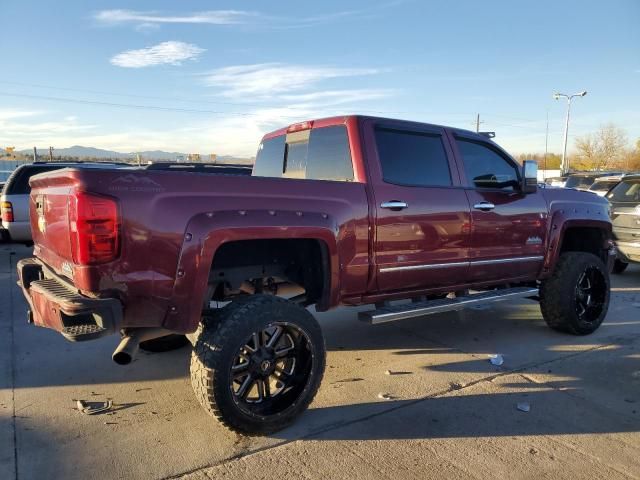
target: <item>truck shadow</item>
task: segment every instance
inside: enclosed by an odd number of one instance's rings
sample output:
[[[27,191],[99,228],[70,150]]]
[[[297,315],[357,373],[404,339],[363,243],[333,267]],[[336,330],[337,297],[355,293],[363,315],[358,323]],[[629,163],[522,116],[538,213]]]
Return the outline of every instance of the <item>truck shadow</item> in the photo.
[[[620,338],[618,342],[605,347],[514,372],[499,369],[487,372],[487,380],[476,380],[467,385],[455,385],[446,390],[424,398],[384,400],[355,404],[325,407],[312,407],[296,425],[275,436],[291,440],[301,438],[317,440],[388,440],[527,436],[542,435],[640,433],[640,356],[637,352],[640,347],[640,335]],[[438,366],[438,370],[453,373],[476,371],[485,373],[487,360],[460,362]],[[517,408],[522,403],[529,405],[531,411],[523,412]]]
[[[42,462],[34,461],[32,454],[32,449],[39,449],[50,444],[54,435],[53,431],[46,425],[39,424],[35,426],[30,424],[29,417],[17,413],[15,427],[15,445],[14,441],[14,424],[10,413],[5,410],[6,416],[0,416],[0,469],[1,477],[7,480],[21,478],[43,478],[38,472],[45,472],[59,471],[64,465],[64,460],[56,455],[49,455],[46,459],[46,467]]]

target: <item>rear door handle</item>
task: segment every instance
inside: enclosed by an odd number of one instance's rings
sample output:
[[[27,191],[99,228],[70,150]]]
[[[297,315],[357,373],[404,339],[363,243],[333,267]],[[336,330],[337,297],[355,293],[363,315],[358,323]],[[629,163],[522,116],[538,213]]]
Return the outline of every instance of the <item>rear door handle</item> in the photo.
[[[409,207],[407,203],[402,201],[393,200],[391,201],[383,202],[380,206],[381,208],[394,210],[398,211]]]
[[[489,211],[494,209],[495,205],[494,204],[489,202],[484,201],[482,202],[477,203],[474,205],[474,209],[476,209],[484,211]]]

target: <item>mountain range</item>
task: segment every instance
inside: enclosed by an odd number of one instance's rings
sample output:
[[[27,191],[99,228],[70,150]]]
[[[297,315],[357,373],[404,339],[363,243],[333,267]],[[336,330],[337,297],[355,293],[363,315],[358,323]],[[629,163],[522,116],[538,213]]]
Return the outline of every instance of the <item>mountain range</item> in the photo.
[[[164,161],[180,159],[186,161],[189,156],[185,153],[160,151],[162,150],[145,151],[130,153],[126,153],[90,147],[80,146],[77,145],[66,148],[58,148],[54,150],[54,156],[85,158],[135,159],[138,153],[143,160],[164,160]],[[216,161],[222,163],[230,163],[253,164],[254,158],[242,158],[226,155],[216,157]],[[39,157],[46,157],[48,154],[48,150],[38,150]],[[18,153],[25,155],[31,155],[33,150],[22,150]],[[202,155],[202,161],[209,161],[208,155]]]

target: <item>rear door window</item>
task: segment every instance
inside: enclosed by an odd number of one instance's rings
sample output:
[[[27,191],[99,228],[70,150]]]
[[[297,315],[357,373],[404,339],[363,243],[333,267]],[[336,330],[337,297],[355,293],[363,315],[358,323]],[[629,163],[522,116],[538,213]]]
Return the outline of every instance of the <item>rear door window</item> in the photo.
[[[467,179],[477,188],[490,189],[498,189],[506,191],[513,191],[518,188],[519,182],[519,178],[518,171],[513,163],[503,156],[488,146],[478,142],[461,139],[457,139],[457,145],[461,154]]]
[[[384,181],[392,184],[408,186],[451,186],[452,183],[448,160],[441,136],[437,134],[409,131],[378,127],[375,131],[376,144]]]
[[[253,175],[258,176],[339,181],[354,181],[353,168],[346,127],[340,125],[293,132],[266,140],[261,144],[256,159]]]

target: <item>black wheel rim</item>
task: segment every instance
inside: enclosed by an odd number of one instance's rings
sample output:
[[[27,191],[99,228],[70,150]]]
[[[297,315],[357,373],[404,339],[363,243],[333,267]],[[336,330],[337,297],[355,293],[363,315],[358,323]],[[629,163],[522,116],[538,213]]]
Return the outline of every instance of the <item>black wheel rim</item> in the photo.
[[[270,324],[262,330],[253,333],[239,349],[233,361],[230,371],[230,388],[234,401],[243,412],[254,416],[266,417],[280,414],[296,403],[308,384],[312,370],[313,359],[311,342],[303,330],[292,324],[278,322]]]
[[[575,293],[575,300],[576,312],[580,320],[590,323],[598,320],[603,310],[606,298],[606,279],[600,270],[595,267],[591,266],[586,268],[578,278]]]

